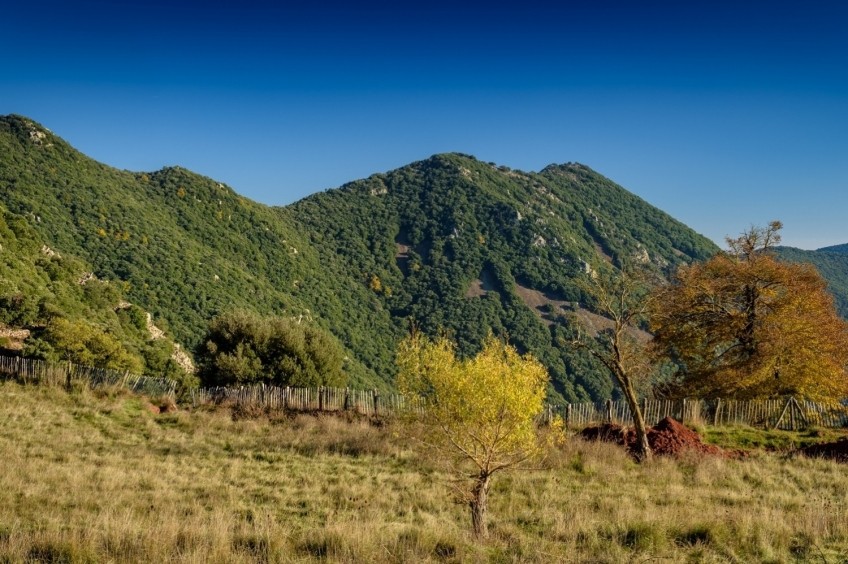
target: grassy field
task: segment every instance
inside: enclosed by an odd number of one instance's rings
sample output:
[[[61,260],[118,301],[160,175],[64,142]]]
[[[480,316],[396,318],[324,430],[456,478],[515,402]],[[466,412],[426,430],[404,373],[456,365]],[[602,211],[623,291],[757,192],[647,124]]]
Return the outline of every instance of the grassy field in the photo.
[[[96,394],[85,389],[69,394],[57,388],[23,386],[5,381],[0,390],[0,562],[278,562],[323,560],[348,562],[467,561],[594,562],[843,562],[848,554],[848,467],[831,462],[794,458],[778,452],[756,451],[744,460],[695,457],[636,465],[617,447],[572,440],[549,458],[544,468],[496,476],[491,495],[491,540],[478,544],[471,538],[467,508],[452,502],[446,486],[450,478],[410,450],[392,425],[371,426],[367,422],[308,416],[257,416],[220,409],[157,415],[147,410],[145,399],[125,394]],[[719,438],[732,445],[734,434],[727,432]]]

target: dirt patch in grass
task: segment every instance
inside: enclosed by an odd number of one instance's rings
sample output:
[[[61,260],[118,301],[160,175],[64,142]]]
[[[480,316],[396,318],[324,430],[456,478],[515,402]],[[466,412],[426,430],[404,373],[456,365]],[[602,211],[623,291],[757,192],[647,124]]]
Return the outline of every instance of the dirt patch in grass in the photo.
[[[833,442],[811,445],[800,449],[797,451],[805,456],[831,459],[840,462],[848,463],[848,437],[846,437]]]
[[[714,445],[705,444],[698,433],[670,417],[666,417],[655,426],[649,430],[648,435],[649,443],[654,453],[661,455],[680,456],[683,452],[690,451],[714,455],[726,455],[725,451]]]
[[[685,453],[693,452],[712,455],[725,456],[732,454],[714,445],[705,444],[698,433],[670,417],[666,417],[655,426],[648,429],[648,441],[654,454],[662,456],[669,456],[678,457]],[[598,426],[586,427],[579,435],[585,440],[611,442],[624,446],[634,455],[637,451],[637,441],[636,434],[633,429],[610,423],[606,423]]]

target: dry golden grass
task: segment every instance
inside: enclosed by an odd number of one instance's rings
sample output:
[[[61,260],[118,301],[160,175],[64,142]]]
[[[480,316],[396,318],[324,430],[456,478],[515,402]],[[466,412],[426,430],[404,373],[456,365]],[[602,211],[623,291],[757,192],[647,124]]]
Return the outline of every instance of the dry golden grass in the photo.
[[[60,389],[0,384],[0,561],[103,562],[278,562],[326,560],[348,562],[468,561],[591,562],[841,562],[848,552],[848,468],[831,462],[762,454],[743,460],[692,457],[679,461],[662,459],[644,466],[635,465],[618,447],[573,440],[549,458],[544,469],[497,476],[491,495],[491,540],[481,545],[472,541],[466,507],[452,504],[446,487],[449,477],[411,452],[392,426],[376,428],[365,422],[323,417],[234,417],[228,409],[153,415],[139,397],[120,394],[105,396],[83,391],[67,394]]]

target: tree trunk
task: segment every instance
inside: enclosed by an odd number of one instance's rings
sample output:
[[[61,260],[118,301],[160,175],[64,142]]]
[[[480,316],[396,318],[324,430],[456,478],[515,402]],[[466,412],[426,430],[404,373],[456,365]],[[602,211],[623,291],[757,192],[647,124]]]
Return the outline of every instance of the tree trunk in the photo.
[[[637,438],[637,450],[636,455],[639,462],[644,462],[652,459],[652,451],[648,442],[647,431],[644,416],[637,400],[632,384],[629,378],[621,378],[621,386],[632,414],[634,426]]]
[[[487,500],[490,476],[482,471],[478,476],[472,490],[472,496],[469,505],[471,512],[472,524],[474,536],[478,539],[485,539],[488,535],[488,531],[486,518],[487,510]]]

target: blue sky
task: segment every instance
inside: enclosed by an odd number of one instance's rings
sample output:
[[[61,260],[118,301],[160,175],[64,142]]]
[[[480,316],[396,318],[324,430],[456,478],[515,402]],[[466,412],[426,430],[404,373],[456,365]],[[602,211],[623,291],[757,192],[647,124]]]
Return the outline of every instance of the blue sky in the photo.
[[[583,162],[721,244],[725,236],[780,218],[785,244],[811,249],[848,241],[848,2],[668,2],[662,1],[561,3],[556,7],[530,1],[510,5],[394,2],[298,3],[147,1],[133,5],[112,0],[46,1],[3,7],[0,114],[15,113],[34,118],[93,158],[119,168],[145,172],[176,164],[230,184],[239,193],[268,204],[287,204],[311,193],[444,152],[457,151],[522,170],[538,170],[551,163]]]

